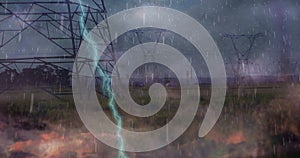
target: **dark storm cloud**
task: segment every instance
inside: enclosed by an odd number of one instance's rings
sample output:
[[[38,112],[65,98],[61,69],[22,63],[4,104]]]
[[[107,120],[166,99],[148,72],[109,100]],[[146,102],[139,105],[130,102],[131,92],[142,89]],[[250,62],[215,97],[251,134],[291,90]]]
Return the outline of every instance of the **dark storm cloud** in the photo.
[[[291,58],[291,63],[297,60],[298,57],[300,32],[298,29],[300,24],[299,19],[300,12],[299,1],[295,0],[214,0],[181,0],[165,1],[161,0],[155,1],[131,0],[125,1],[115,1],[111,0],[106,2],[107,5],[111,14],[129,8],[146,5],[155,5],[169,7],[179,10],[193,17],[201,23],[210,32],[217,43],[227,63],[230,61],[236,63],[237,57],[230,40],[222,37],[225,34],[249,34],[264,33],[263,37],[257,39],[254,44],[249,60],[251,60],[253,74],[273,74],[278,72],[278,65],[280,53],[280,39],[285,33],[288,38],[288,47]],[[242,39],[236,42],[240,50],[245,50],[249,47],[247,39]],[[284,24],[278,23],[278,8],[283,9],[285,22]],[[280,27],[286,27],[285,32],[281,32]]]
[[[264,72],[257,72],[261,70],[254,68],[252,73],[257,74],[270,74],[278,72],[277,62],[279,57],[280,51],[279,45],[282,32],[280,32],[280,27],[284,25],[286,37],[287,37],[290,56],[291,60],[296,61],[300,57],[299,55],[300,32],[298,29],[300,25],[300,9],[298,0],[125,0],[104,0],[108,11],[108,14],[111,15],[119,11],[139,6],[152,5],[174,8],[191,16],[200,22],[211,34],[217,43],[223,56],[224,56],[226,63],[232,62],[235,63],[237,59],[232,44],[230,40],[222,37],[225,34],[253,34],[261,32],[265,35],[264,36],[256,40],[250,57],[251,61],[262,68]],[[16,49],[22,49],[24,48],[31,49],[39,42],[45,43],[36,35],[34,34],[30,36],[26,35],[22,35],[22,42],[14,47]],[[278,17],[277,12],[279,8],[283,9],[285,22],[284,24],[278,23]],[[247,39],[242,39],[238,41],[238,47],[242,50],[247,49]],[[92,5],[91,1],[85,1],[83,2]],[[56,47],[52,45],[52,49],[56,49]],[[1,0],[1,2],[5,2],[5,0]],[[25,8],[18,8],[21,10]],[[51,50],[50,45],[48,49]],[[1,28],[5,26],[0,26]]]

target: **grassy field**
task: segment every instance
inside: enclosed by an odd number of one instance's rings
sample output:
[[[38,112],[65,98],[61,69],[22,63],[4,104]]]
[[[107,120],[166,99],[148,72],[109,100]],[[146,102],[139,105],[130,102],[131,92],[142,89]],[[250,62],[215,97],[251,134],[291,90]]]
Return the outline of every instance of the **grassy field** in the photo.
[[[131,157],[189,157],[193,158],[200,157],[231,157],[235,158],[246,157],[276,157],[280,158],[289,157],[297,157],[300,153],[300,85],[294,84],[279,84],[273,85],[252,85],[237,87],[229,87],[222,113],[217,123],[207,136],[203,138],[198,138],[197,134],[210,100],[210,86],[201,86],[201,100],[197,115],[190,127],[182,136],[166,147],[155,151],[142,153],[127,153]],[[0,132],[1,136],[0,141],[0,157],[17,157],[19,154],[22,157],[57,157],[116,157],[116,150],[108,147],[100,142],[96,141],[92,135],[86,130],[77,113],[71,96],[63,96],[64,101],[58,99],[40,90],[31,88],[30,90],[7,91],[0,96]],[[165,125],[176,113],[180,100],[180,90],[177,88],[167,88],[168,96],[165,106],[159,112],[152,116],[147,118],[140,118],[132,116],[119,109],[123,119],[125,129],[136,131],[146,131],[159,128]],[[150,100],[146,87],[142,88],[130,88],[133,99],[140,104],[147,104]],[[99,95],[99,100],[105,110],[107,116],[111,118],[111,113],[109,109],[106,105],[107,100]],[[43,150],[46,147],[52,150]]]

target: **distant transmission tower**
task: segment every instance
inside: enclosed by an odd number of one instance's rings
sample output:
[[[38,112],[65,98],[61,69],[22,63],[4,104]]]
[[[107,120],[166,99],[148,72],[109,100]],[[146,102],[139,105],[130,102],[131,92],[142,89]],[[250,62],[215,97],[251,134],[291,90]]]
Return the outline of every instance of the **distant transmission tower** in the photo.
[[[264,35],[261,33],[256,33],[258,34],[245,35],[247,34],[236,35],[226,34],[222,37],[228,38],[231,40],[235,53],[235,55],[237,59],[237,63],[235,63],[231,62],[232,70],[235,76],[234,76],[236,79],[236,81],[238,84],[239,85],[243,76],[242,72],[246,73],[244,74],[249,74],[249,64],[254,64],[249,62],[250,56],[251,52],[252,54],[252,49],[254,45],[255,40]],[[248,45],[242,47],[246,47],[248,49],[243,50],[239,49],[237,45],[237,41],[244,38],[246,38],[248,41]]]
[[[156,55],[154,54],[157,53],[156,46],[155,44],[151,49],[144,47],[143,46],[144,43],[152,42],[157,44],[159,43],[165,43],[168,39],[168,44],[171,38],[167,35],[171,35],[173,34],[169,31],[163,29],[151,28],[141,28],[139,29],[131,30],[124,34],[123,38],[121,39],[122,43],[126,43],[126,45],[122,47],[123,48],[117,51],[120,52],[124,52],[128,49],[134,46],[140,45],[142,50],[142,54],[144,55],[144,59],[154,59]],[[137,69],[137,73],[135,77],[138,77],[145,78],[145,84],[149,83],[153,83],[152,82],[154,78],[154,74],[158,75],[163,73],[156,70],[160,70],[156,67],[159,65],[153,64],[142,65],[144,66]],[[118,43],[115,44],[116,49],[118,49]],[[165,38],[165,36],[168,36],[168,37]]]

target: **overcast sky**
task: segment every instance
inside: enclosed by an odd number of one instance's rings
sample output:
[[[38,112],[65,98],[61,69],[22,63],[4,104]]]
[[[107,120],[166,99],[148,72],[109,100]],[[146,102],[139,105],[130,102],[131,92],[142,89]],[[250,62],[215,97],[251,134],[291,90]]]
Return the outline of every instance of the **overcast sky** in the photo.
[[[282,38],[287,38],[288,42],[287,47],[290,54],[290,62],[293,70],[294,68],[295,62],[299,60],[300,29],[300,9],[299,5],[300,1],[296,0],[154,0],[150,1],[142,0],[129,0],[125,1],[107,0],[106,4],[110,15],[125,9],[139,6],[150,5],[155,5],[173,8],[185,13],[191,16],[200,22],[211,34],[218,45],[221,52],[224,57],[227,64],[232,63],[237,63],[237,57],[230,39],[222,37],[225,34],[250,34],[263,33],[264,36],[257,39],[254,44],[253,48],[249,57],[250,66],[250,70],[253,75],[267,74],[269,75],[278,73],[280,71],[278,65],[281,49]],[[236,40],[238,48],[242,51],[248,49],[248,38],[240,38],[242,39]],[[283,14],[283,18],[278,16],[281,10]],[[280,19],[284,19],[282,24]],[[285,27],[284,31],[280,27]],[[230,68],[228,64],[228,72]]]
[[[300,57],[299,53],[300,35],[300,13],[299,0],[125,0],[104,0],[109,16],[119,11],[134,7],[150,5],[163,6],[173,8],[185,13],[191,16],[200,22],[211,34],[219,47],[227,65],[228,72],[231,72],[229,63],[237,63],[237,57],[230,39],[222,37],[225,34],[255,34],[261,32],[264,36],[257,39],[254,44],[252,51],[249,57],[251,61],[251,72],[253,75],[258,74],[269,74],[267,75],[278,73],[278,66],[279,56],[282,48],[280,43],[283,35],[288,41],[288,51],[290,54],[291,63],[297,62]],[[29,36],[25,33],[22,37],[21,44],[10,45],[10,47],[15,47],[18,49],[22,49],[23,47],[27,47],[33,50],[37,50],[37,43],[47,43],[47,40],[43,41],[39,38],[32,35]],[[243,38],[236,41],[239,49],[244,50],[248,48],[247,38]],[[50,44],[42,48],[55,50],[58,49]],[[280,17],[278,16],[280,9],[283,14],[283,22],[280,22]],[[1,58],[4,58],[4,52],[2,51]],[[283,26],[285,27],[284,31],[280,28]],[[0,29],[4,27],[4,25],[0,25]],[[1,2],[5,2],[5,0],[0,0]]]

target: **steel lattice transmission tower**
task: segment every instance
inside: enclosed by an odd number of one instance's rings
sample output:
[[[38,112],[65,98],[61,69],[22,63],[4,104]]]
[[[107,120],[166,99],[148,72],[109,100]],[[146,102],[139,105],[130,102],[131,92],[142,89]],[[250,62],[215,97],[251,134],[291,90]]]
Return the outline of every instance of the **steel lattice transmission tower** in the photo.
[[[79,2],[68,0],[39,1],[33,0],[31,1],[13,1],[0,2],[0,72],[5,72],[7,74],[20,72],[23,68],[41,65],[53,68],[58,71],[71,71],[64,66],[73,64],[77,53],[83,39],[83,33],[80,24],[80,18],[82,14]],[[107,16],[107,12],[103,1],[88,0],[89,4],[82,4],[85,15],[84,24],[89,31],[97,25],[101,36],[107,43],[108,47],[99,61],[105,71],[111,72],[116,61],[112,44],[108,23],[106,20]],[[103,27],[98,25],[98,24],[104,20],[105,20]],[[82,59],[81,62],[90,62]]]
[[[261,33],[258,33],[254,34],[244,34],[238,35],[226,34],[222,37],[228,38],[231,40],[234,50],[236,58],[237,58],[237,63],[231,63],[232,67],[232,71],[233,71],[238,83],[239,84],[241,77],[241,71],[246,71],[246,74],[250,72],[249,71],[248,65],[250,64],[254,64],[249,62],[251,52],[254,45],[255,40],[258,38],[263,36],[263,34]],[[246,38],[248,42],[247,46],[242,46],[245,47],[247,48],[243,50],[238,48],[237,43],[237,41],[243,38]]]

